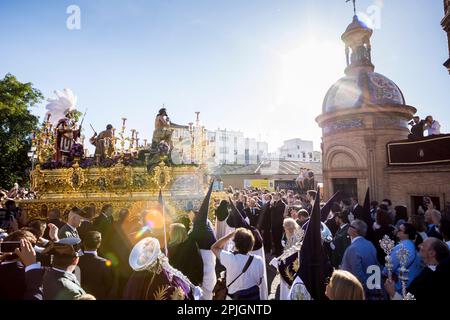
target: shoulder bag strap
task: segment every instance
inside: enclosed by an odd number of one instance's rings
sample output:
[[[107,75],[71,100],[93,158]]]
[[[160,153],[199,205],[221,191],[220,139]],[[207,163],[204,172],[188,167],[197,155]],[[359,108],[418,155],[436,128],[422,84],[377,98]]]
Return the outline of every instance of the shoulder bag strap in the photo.
[[[254,256],[252,255],[250,255],[241,273],[227,286],[227,288],[233,284],[236,280],[246,272],[250,265],[253,260]]]

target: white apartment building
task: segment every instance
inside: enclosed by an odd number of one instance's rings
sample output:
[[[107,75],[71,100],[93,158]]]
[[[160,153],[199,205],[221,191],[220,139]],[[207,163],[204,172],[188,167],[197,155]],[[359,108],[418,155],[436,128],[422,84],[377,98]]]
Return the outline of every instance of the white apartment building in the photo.
[[[295,161],[310,162],[314,162],[314,157],[313,142],[300,139],[296,138],[296,139],[285,140],[283,146],[279,150],[279,159],[282,160]]]
[[[314,162],[322,162],[322,153],[319,151],[315,151],[314,150],[313,155]]]
[[[181,127],[174,130],[172,137],[174,148],[172,155],[172,159],[175,163],[184,164],[188,164],[193,163],[198,164],[203,162],[212,165],[234,164],[241,165],[258,164],[261,160],[266,160],[268,156],[268,146],[267,142],[260,142],[253,138],[245,138],[243,133],[238,131],[231,131],[224,129],[218,129],[214,131],[207,130],[200,126],[191,124],[190,126]]]
[[[257,162],[260,163],[261,161],[269,159],[268,144],[267,142],[263,142],[259,141],[258,143],[257,141]]]
[[[235,131],[231,131],[218,129],[214,132],[215,134],[215,162],[217,165],[226,164],[245,164],[245,152],[246,142],[244,136],[242,132]]]

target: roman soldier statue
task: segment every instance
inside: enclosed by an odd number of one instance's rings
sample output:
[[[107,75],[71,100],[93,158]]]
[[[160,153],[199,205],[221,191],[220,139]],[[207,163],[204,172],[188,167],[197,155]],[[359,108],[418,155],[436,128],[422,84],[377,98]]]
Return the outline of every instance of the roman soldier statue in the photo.
[[[77,112],[75,108],[78,99],[70,89],[65,89],[62,91],[55,91],[56,99],[48,99],[48,103],[46,107],[47,111],[47,119],[51,119],[54,128],[55,142],[55,151],[54,160],[64,162],[68,160],[73,144],[77,142],[77,140],[80,136],[81,130],[76,125],[76,114]]]
[[[59,120],[57,125],[55,129],[56,139],[56,149],[55,160],[60,161],[64,163],[68,161],[69,159],[73,144],[77,142],[78,138],[80,138],[81,128],[77,128],[75,119],[74,114],[74,110],[69,110],[66,114],[64,118]]]

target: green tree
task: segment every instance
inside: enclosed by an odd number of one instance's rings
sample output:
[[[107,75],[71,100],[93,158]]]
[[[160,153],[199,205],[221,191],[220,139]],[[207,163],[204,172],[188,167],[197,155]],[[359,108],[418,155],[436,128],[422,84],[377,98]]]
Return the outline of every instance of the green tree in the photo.
[[[42,100],[43,96],[41,92],[33,87],[31,83],[20,83],[15,76],[8,74],[0,81],[0,187],[5,188],[11,188],[16,181],[22,185],[26,183],[28,179],[26,171],[30,166],[30,161],[27,154],[31,146],[31,133],[38,127],[38,118],[30,113],[30,109]]]

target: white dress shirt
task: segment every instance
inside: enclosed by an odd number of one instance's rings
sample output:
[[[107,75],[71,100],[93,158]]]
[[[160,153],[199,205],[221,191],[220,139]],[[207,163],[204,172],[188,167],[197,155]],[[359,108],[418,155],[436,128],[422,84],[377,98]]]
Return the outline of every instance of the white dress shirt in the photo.
[[[441,134],[440,129],[440,125],[438,121],[434,120],[430,126],[429,124],[427,131],[428,129],[428,136],[434,135],[438,135]]]

